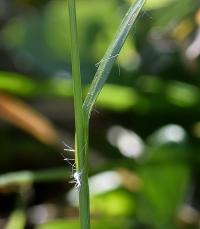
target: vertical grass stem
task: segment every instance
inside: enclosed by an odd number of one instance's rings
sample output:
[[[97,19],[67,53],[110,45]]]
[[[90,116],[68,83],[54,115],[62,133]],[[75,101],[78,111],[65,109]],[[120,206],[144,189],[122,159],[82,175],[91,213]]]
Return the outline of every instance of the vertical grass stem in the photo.
[[[88,128],[85,125],[84,115],[82,107],[83,100],[82,99],[82,85],[81,81],[80,62],[78,42],[77,24],[76,17],[76,7],[75,0],[68,0],[69,16],[70,25],[71,43],[71,49],[72,71],[73,88],[74,96],[74,101],[75,123],[75,127],[76,131],[75,138],[75,149],[76,171],[81,173],[81,183],[79,193],[79,199],[80,219],[81,229],[89,229],[90,227],[89,201],[88,173],[87,158],[85,158],[85,153],[86,147],[88,144],[84,141],[89,138],[87,137],[88,131],[85,131],[85,127]]]

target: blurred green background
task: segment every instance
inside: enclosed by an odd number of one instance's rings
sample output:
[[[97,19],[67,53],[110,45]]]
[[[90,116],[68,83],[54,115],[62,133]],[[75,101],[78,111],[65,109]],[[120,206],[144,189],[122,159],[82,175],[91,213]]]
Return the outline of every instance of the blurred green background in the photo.
[[[200,4],[199,0],[147,0],[144,10],[139,17],[123,49],[97,102],[96,108],[92,114],[90,130],[90,179],[92,228],[125,229],[200,229],[200,110]],[[73,158],[73,154],[65,151],[63,141],[72,147],[74,143],[74,125],[70,62],[69,31],[66,0],[0,0],[0,7],[0,156],[0,228],[13,229],[52,229],[79,228],[77,194],[70,183],[72,168],[62,157]],[[132,0],[78,0],[77,7],[82,76],[86,91],[97,68],[97,64],[101,59],[119,24]]]

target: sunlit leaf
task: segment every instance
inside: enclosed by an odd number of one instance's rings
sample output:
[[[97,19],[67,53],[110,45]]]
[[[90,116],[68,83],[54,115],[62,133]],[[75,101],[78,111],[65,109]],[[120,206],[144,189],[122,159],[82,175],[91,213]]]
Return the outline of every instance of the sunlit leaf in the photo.
[[[150,0],[152,1],[147,1],[147,3],[145,7],[145,8],[149,10],[150,9],[156,9],[162,7],[164,7],[170,3],[175,1],[177,0],[161,0],[163,1],[157,0]],[[126,0],[131,3],[132,3],[132,0]]]
[[[71,174],[71,172],[65,170],[67,169],[63,168],[56,168],[54,169],[45,170],[37,171],[27,171],[13,172],[0,175],[0,189],[5,189],[15,187],[25,186],[30,184],[43,182],[43,183],[47,182],[62,181],[69,178]]]
[[[169,101],[174,104],[181,107],[192,107],[198,104],[200,104],[200,96],[199,89],[195,86],[184,83],[178,82],[172,82],[174,83],[170,83],[166,88],[166,96]]]
[[[103,89],[97,101],[97,105],[100,106],[102,106],[104,108],[111,109],[117,111],[124,111],[130,109],[136,104],[138,103],[139,97],[138,99],[139,96],[135,90],[134,92],[134,89],[127,87],[118,86],[112,85],[107,84]]]
[[[132,193],[126,190],[120,189],[116,190],[115,190],[95,196],[91,198],[91,209],[94,213],[103,215],[108,216],[131,216],[134,214],[135,210],[135,204],[134,197]]]
[[[109,219],[107,220],[101,219],[103,220],[92,220],[91,223],[91,228],[94,229],[100,229],[104,228],[109,229],[128,229],[132,228],[130,223],[125,220],[121,219],[116,219],[112,220],[112,217],[109,221]],[[38,229],[64,229],[69,228],[69,229],[73,228],[74,229],[78,229],[80,228],[80,224],[78,220],[56,220],[58,221],[53,221],[39,226],[35,228]]]
[[[33,80],[20,74],[17,74],[13,72],[6,72],[0,71],[0,90],[1,90],[22,96],[27,96],[34,95],[37,90],[37,83]]]
[[[22,210],[14,210],[16,211],[12,212],[11,216],[9,218],[7,225],[6,224],[5,229],[24,229],[25,227],[26,219],[26,215],[24,211]]]

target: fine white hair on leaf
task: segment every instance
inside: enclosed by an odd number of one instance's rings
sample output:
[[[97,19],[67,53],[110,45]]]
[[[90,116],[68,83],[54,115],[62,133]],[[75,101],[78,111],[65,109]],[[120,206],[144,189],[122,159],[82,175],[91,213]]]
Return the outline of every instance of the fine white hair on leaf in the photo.
[[[151,14],[149,14],[151,13],[145,10],[139,15],[139,19],[145,17],[145,15],[148,19],[152,20],[153,18]]]
[[[65,156],[62,153],[62,155],[64,159],[64,161],[66,161],[72,168],[72,180],[68,182],[71,183],[73,183],[76,190],[80,191],[81,183],[81,178],[82,172],[78,171],[76,171],[76,163],[75,159],[71,158],[69,158]],[[63,143],[66,148],[64,148],[64,151],[71,152],[75,152],[75,151],[72,147],[68,145],[64,142]],[[83,149],[84,151],[84,148]]]
[[[114,58],[119,56],[119,52],[118,54],[116,54],[107,58],[103,59],[101,59],[97,64],[96,62],[95,67],[97,67],[103,62]]]
[[[75,151],[72,147],[68,145],[64,142],[63,143],[66,148],[64,148],[64,151],[72,152],[76,152]]]
[[[95,106],[93,109],[93,114],[100,114],[100,113],[96,108]]]
[[[73,167],[71,168],[75,168],[75,159],[73,158],[69,158],[64,155],[61,153],[61,154],[66,162],[70,165]],[[64,151],[71,152],[75,152],[75,150],[71,147],[68,145],[63,141],[63,143],[66,148],[64,148]]]
[[[75,172],[73,175],[73,179],[68,183],[74,183],[75,185],[75,190],[76,188],[79,192],[80,191],[81,185],[81,178],[82,172],[77,172],[79,171]]]
[[[75,159],[64,158],[65,161],[67,161],[67,163],[71,165],[73,169],[74,167],[75,169]],[[74,161],[74,163],[70,162],[73,161]]]

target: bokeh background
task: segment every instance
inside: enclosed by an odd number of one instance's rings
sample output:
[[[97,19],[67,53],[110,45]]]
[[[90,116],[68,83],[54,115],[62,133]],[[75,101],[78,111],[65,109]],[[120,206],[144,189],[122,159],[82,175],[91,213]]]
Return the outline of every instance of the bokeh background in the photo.
[[[200,50],[200,0],[147,0],[144,10],[139,17],[123,49],[97,102],[96,108],[92,114],[90,129],[90,180],[92,228],[125,229],[189,229],[200,229],[200,154],[200,64],[199,60]],[[74,144],[74,119],[71,80],[69,32],[66,0],[0,0],[0,175],[0,228],[13,229],[22,229],[26,228],[45,229],[79,228],[78,223],[77,193],[70,182],[73,168],[64,161],[63,157],[73,158],[73,153],[65,151],[63,141],[72,148]],[[124,0],[78,0],[77,5],[82,77],[86,92],[89,84],[105,51],[113,37],[119,23],[132,1]]]

